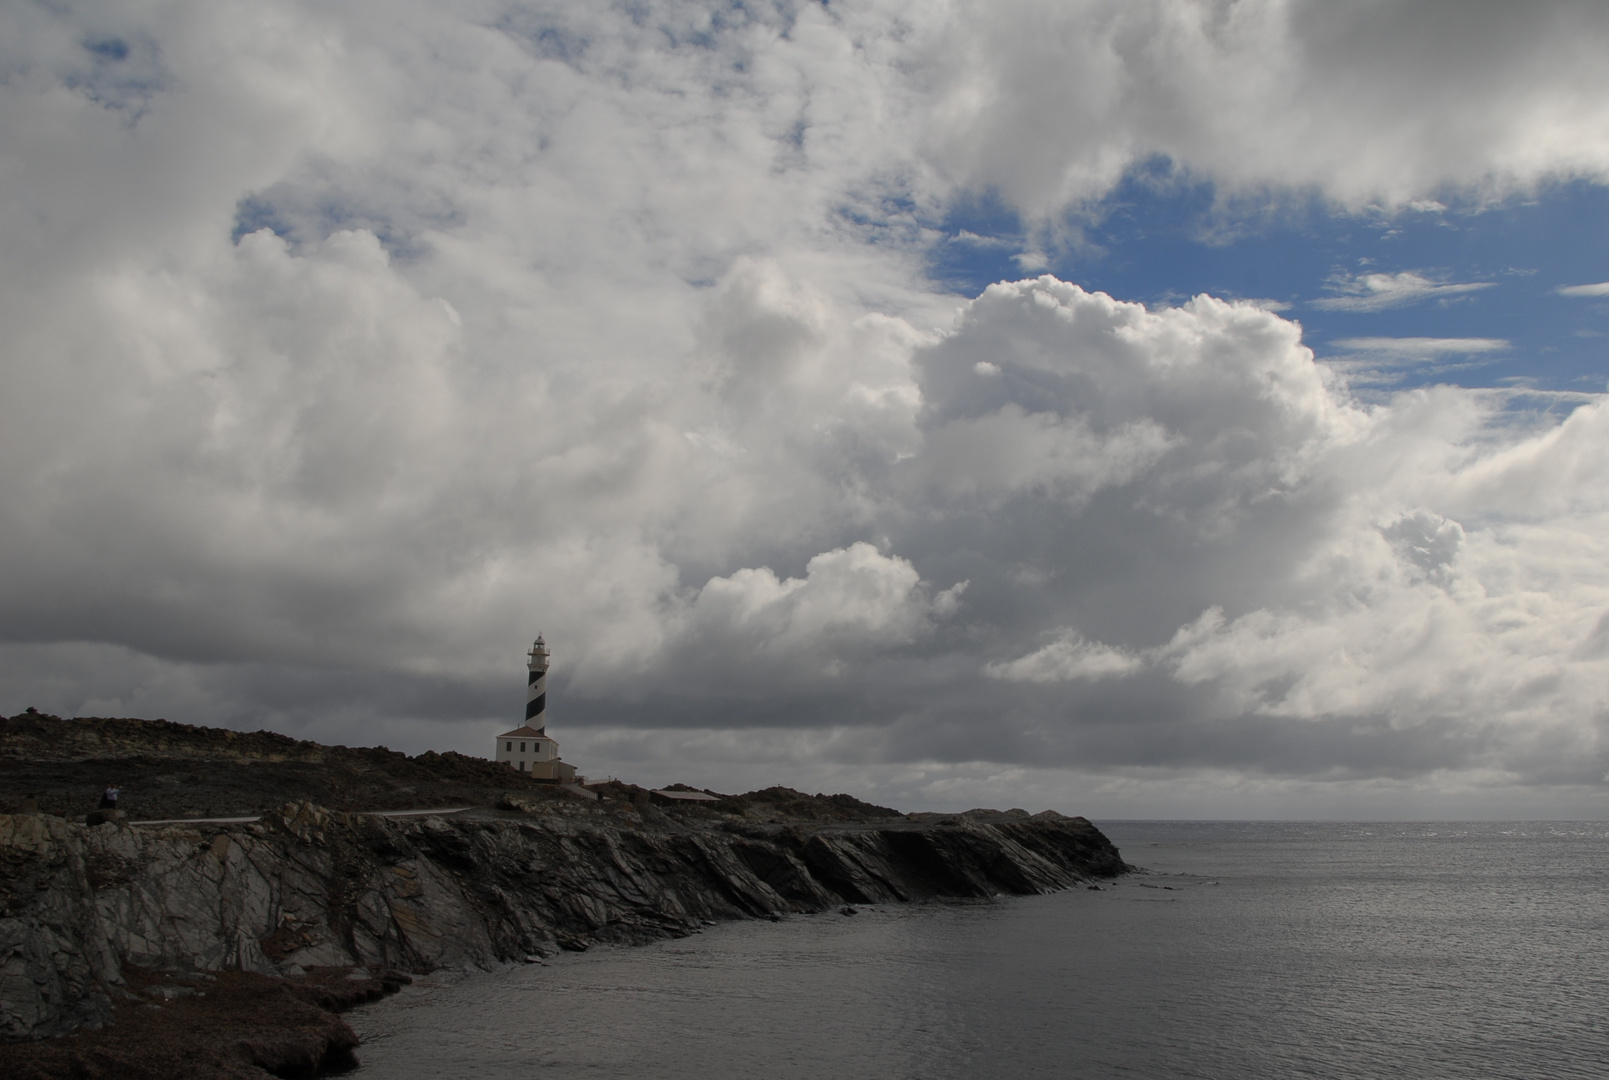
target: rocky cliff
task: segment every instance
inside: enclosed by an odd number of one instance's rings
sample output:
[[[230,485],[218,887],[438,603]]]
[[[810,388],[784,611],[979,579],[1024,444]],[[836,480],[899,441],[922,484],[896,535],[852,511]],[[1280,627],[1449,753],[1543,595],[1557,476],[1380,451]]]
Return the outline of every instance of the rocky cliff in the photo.
[[[1124,871],[1118,851],[1083,818],[986,812],[920,821],[768,823],[709,815],[678,818],[642,805],[514,795],[460,815],[407,818],[332,812],[302,801],[248,824],[83,825],[40,813],[0,815],[0,1034],[11,1039],[40,1038],[106,1022],[115,996],[126,995],[126,970],[268,973],[295,978],[307,969],[336,966],[412,971],[495,964],[600,942],[634,943],[689,933],[714,920],[820,912],[849,904],[1044,892]]]
[[[853,904],[1038,893],[1125,871],[1116,849],[1084,819],[1018,811],[907,815],[844,795],[811,795],[781,787],[696,801],[615,781],[566,790],[464,755],[326,746],[269,732],[246,733],[130,718],[62,718],[30,712],[0,719],[0,1074],[11,1080],[239,1080],[313,1075],[348,1063],[357,1038],[336,1012],[394,989],[413,971],[494,965],[602,942],[634,943],[691,933],[716,920],[827,911]],[[121,785],[126,813],[88,814],[108,782]],[[456,813],[389,817],[378,811],[457,806]]]

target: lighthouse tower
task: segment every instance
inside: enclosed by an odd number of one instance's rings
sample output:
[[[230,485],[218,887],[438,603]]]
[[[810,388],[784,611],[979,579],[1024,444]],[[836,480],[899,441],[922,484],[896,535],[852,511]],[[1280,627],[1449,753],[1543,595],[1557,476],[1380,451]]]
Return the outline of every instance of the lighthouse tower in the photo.
[[[495,761],[507,763],[518,771],[527,773],[537,780],[566,783],[575,781],[575,768],[559,759],[557,742],[546,735],[546,686],[550,655],[542,637],[538,635],[528,655],[527,696],[524,725],[497,737]]]
[[[540,733],[545,733],[546,679],[549,663],[549,656],[543,638],[539,633],[528,655],[528,692],[524,724]]]

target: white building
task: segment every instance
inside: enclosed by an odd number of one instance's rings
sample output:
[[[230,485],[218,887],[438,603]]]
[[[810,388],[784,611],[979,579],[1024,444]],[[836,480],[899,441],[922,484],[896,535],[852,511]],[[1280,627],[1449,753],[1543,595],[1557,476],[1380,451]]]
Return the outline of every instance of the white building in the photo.
[[[509,763],[519,771],[533,773],[539,778],[558,779],[553,766],[559,762],[557,742],[532,727],[526,725],[498,736],[496,761]]]

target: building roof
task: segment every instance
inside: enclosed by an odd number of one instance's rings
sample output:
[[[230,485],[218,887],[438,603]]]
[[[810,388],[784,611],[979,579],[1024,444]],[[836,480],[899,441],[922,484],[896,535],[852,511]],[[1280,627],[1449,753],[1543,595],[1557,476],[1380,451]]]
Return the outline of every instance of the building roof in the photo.
[[[721,801],[716,797],[699,791],[683,791],[659,790],[655,789],[651,794],[677,800],[694,801]]]
[[[517,729],[501,734],[496,738],[545,738],[555,742],[543,732],[532,728],[527,724]]]

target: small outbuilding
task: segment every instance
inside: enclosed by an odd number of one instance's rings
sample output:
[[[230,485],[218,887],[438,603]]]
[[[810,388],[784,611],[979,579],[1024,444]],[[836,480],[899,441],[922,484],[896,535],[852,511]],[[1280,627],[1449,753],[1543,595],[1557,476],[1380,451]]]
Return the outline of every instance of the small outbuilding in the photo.
[[[662,790],[656,789],[649,792],[652,801],[665,805],[684,805],[692,803],[704,804],[719,802],[720,798],[701,791],[679,790]]]

